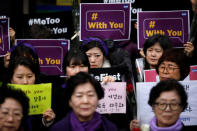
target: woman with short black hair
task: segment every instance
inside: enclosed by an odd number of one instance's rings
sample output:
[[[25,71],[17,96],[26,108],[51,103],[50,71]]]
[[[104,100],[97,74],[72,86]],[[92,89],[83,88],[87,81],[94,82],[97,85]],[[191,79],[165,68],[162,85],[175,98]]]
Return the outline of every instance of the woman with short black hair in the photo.
[[[70,77],[71,78],[67,81],[66,96],[66,105],[70,106],[66,109],[70,111],[62,120],[58,122],[53,126],[52,125],[51,131],[85,131],[83,130],[90,131],[117,131],[117,130],[116,126],[109,121],[98,113],[97,114],[96,109],[98,102],[98,100],[104,97],[104,92],[99,82],[97,81],[92,77],[88,74],[83,72],[80,72],[74,76]]]
[[[181,112],[183,112],[187,106],[187,102],[188,98],[184,88],[178,81],[172,79],[168,79],[170,80],[161,81],[155,86],[151,89],[149,96],[148,104],[151,106],[153,111],[155,115],[149,123],[151,131],[185,131],[189,130],[190,127],[185,127],[183,123],[181,121],[180,116]],[[130,124],[130,128],[131,130],[134,128],[139,128],[139,121],[136,120],[132,120]]]
[[[178,48],[174,48],[166,50],[160,59],[156,68],[156,70],[159,76],[160,80],[173,79],[178,80],[176,81],[184,80],[188,75],[190,71],[190,65],[188,60],[190,59],[185,55],[185,54],[182,49]]]
[[[23,91],[15,89],[5,86],[1,87],[0,88],[0,125],[0,131],[13,131],[28,130],[26,127],[26,120],[28,115],[29,109],[29,100],[28,98]]]

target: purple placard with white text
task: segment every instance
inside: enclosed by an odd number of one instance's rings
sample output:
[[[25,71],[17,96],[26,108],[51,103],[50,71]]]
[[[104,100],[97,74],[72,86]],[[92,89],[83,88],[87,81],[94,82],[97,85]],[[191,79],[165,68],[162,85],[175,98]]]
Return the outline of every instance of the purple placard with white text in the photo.
[[[1,56],[5,55],[10,48],[10,44],[9,31],[9,18],[3,18],[5,19],[0,19],[0,56]]]
[[[130,39],[130,4],[104,4],[100,3],[92,4],[82,3],[80,6],[80,31],[80,40],[83,40],[84,38],[93,37],[98,37],[102,39],[111,38],[109,39],[118,40],[126,40]]]
[[[138,36],[138,48],[143,48],[143,46],[146,40],[152,36],[158,34],[165,35],[169,36],[173,43],[173,46],[176,47],[183,47],[183,44],[187,42],[188,41],[189,33],[189,11],[185,10],[183,11],[155,11],[157,12],[150,11],[146,11],[138,12]]]
[[[38,54],[40,67],[41,72],[45,73],[49,75],[64,75],[62,67],[63,61],[64,56],[67,51],[68,53],[68,51],[70,47],[70,41],[68,40],[63,40],[45,39],[34,40],[32,39],[17,39],[17,43],[28,43],[35,47],[36,50]]]

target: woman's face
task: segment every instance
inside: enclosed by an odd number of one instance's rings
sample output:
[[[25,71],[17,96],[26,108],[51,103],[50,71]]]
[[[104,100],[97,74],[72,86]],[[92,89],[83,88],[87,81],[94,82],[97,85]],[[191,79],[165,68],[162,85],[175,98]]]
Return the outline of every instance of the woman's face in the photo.
[[[86,54],[88,57],[90,64],[90,68],[102,68],[102,66],[104,61],[104,57],[103,52],[99,49],[101,48],[95,47],[91,49],[89,49],[86,53]]]
[[[179,118],[181,111],[182,113],[183,107],[180,106],[181,101],[180,98],[176,92],[177,91],[164,91],[166,92],[162,92],[158,98],[157,98],[155,103],[159,103],[152,107],[154,111],[155,115],[157,119],[157,126],[162,127],[167,127],[173,125]],[[159,104],[161,105],[159,108]],[[167,104],[166,106],[164,105]],[[163,108],[164,107],[166,108]],[[164,109],[161,109],[162,108]]]
[[[14,84],[35,84],[35,74],[27,67],[22,65],[18,65],[15,69],[13,75],[12,80],[11,78],[11,83]]]
[[[22,117],[23,117],[23,112],[21,104],[19,102],[12,98],[6,98],[3,104],[0,105],[0,130],[3,131],[17,131],[20,126]]]
[[[70,65],[66,67],[66,75],[69,76],[73,76],[80,72],[84,72],[88,73],[88,66],[86,66],[83,64],[78,65],[74,65],[72,60],[71,59]]]
[[[150,68],[154,68],[158,63],[158,61],[162,55],[163,54],[163,50],[159,43],[157,43],[147,49],[146,54],[146,58],[145,56],[146,60],[150,66]]]
[[[161,63],[158,69],[159,73],[159,77],[161,81],[164,80],[170,79],[174,79],[178,81],[179,81],[181,76],[180,74],[180,70],[178,65],[174,62],[169,61],[165,61]]]
[[[191,1],[193,11],[195,11],[197,8],[197,0],[190,0],[190,3]]]
[[[69,102],[70,107],[72,108],[77,117],[78,117],[79,121],[87,121],[91,120],[94,113],[96,109],[98,102],[98,97],[94,88],[88,81],[87,83],[78,85],[75,89],[73,93]]]

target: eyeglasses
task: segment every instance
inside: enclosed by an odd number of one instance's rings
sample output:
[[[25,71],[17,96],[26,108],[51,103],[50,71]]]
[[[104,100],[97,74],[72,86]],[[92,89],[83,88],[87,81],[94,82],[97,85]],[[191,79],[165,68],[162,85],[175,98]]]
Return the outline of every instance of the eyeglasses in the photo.
[[[167,67],[163,65],[161,65],[161,67],[160,65],[158,69],[160,73],[161,72],[164,72],[165,68],[168,72],[169,73],[173,73],[175,69],[180,69],[177,67],[167,66]]]
[[[23,116],[23,114],[21,112],[17,111],[10,111],[6,109],[0,108],[0,117],[4,118],[8,119],[7,118],[11,116],[12,118],[13,116],[13,119],[17,120],[21,120]]]
[[[159,108],[159,109],[164,111],[164,109],[165,111],[168,105],[172,111],[176,111],[180,106],[180,104],[178,103],[169,103],[171,104],[163,103],[158,103],[160,102],[154,104]]]

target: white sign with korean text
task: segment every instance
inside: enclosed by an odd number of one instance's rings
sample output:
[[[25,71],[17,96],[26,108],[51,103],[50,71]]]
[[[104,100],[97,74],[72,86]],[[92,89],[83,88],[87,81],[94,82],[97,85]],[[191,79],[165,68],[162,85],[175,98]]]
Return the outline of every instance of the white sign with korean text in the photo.
[[[152,118],[154,116],[154,112],[153,112],[151,107],[148,104],[149,95],[151,88],[157,84],[156,82],[139,82],[141,83],[137,83],[137,108],[138,120],[139,120],[141,124],[149,124],[149,122]],[[182,86],[183,84],[188,95],[188,105],[186,109],[182,112],[180,117],[184,125],[197,125],[197,88],[197,81],[181,81]]]
[[[105,94],[103,99],[100,100],[97,109],[97,111],[102,114],[106,114],[111,113],[109,114],[116,113],[126,113],[126,82],[109,82],[111,83],[103,84],[102,85],[102,86],[104,89]]]

